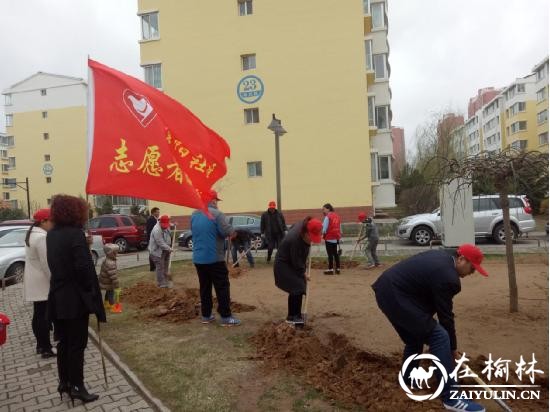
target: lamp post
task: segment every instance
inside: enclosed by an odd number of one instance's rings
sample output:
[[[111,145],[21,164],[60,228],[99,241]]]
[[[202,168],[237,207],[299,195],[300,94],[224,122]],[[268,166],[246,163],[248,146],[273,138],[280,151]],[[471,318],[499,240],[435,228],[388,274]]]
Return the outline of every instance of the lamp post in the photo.
[[[287,133],[285,129],[281,126],[281,120],[276,118],[274,113],[272,116],[272,120],[267,128],[274,132],[275,138],[276,176],[276,182],[277,204],[278,210],[282,210],[281,197],[280,172],[280,160],[279,141],[279,137]]]
[[[31,219],[30,206],[30,199],[29,182],[29,178],[27,177],[24,182],[15,182],[16,186],[26,191],[27,203],[27,207],[28,217],[29,221]],[[21,186],[21,184],[25,184],[25,187]]]

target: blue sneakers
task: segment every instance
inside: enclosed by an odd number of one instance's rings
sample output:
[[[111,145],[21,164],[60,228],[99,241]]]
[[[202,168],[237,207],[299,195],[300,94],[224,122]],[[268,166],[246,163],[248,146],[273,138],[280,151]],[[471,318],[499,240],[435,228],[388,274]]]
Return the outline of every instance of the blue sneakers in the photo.
[[[485,412],[485,408],[481,405],[472,401],[468,400],[444,400],[443,403],[445,409],[458,412]]]
[[[201,323],[206,324],[208,324],[214,321],[215,320],[215,316],[216,315],[212,314],[208,317],[202,316],[201,321]]]
[[[231,316],[227,317],[222,317],[220,323],[221,326],[239,326],[241,323],[242,322],[238,319],[233,317],[234,316]]]

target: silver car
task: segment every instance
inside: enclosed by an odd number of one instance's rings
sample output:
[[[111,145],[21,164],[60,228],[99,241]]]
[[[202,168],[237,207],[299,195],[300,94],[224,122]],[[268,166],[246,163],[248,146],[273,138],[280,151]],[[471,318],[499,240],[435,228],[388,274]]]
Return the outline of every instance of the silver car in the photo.
[[[10,226],[9,230],[4,230],[0,231],[0,280],[12,281],[16,282],[21,280],[23,275],[25,263],[25,239],[27,228],[14,229]]]
[[[491,238],[499,244],[505,243],[505,237],[502,212],[499,195],[480,195],[472,197],[473,205],[474,228],[476,238]],[[414,215],[401,219],[396,230],[396,235],[400,238],[412,240],[418,245],[424,246],[429,244],[432,239],[440,237],[441,233],[441,221],[439,208],[430,213]],[[510,217],[514,239],[520,234],[535,231],[535,222],[532,215],[532,209],[525,195],[509,195]]]

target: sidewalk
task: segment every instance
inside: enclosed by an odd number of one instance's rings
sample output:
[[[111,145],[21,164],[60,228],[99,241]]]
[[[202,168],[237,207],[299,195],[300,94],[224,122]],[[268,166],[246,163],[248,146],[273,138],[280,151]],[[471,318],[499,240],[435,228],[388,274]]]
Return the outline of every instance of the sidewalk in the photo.
[[[66,393],[61,401],[57,389],[58,381],[56,359],[43,359],[35,353],[35,340],[31,329],[32,305],[23,301],[23,292],[22,283],[8,287],[4,292],[0,292],[0,312],[7,314],[11,322],[8,328],[8,338],[6,344],[0,347],[0,411],[6,412],[19,411],[104,411],[155,411],[107,358],[106,365],[109,386],[106,390],[99,350],[90,339],[85,354],[85,381],[89,391],[101,395],[97,401],[85,405],[76,399],[74,409]]]

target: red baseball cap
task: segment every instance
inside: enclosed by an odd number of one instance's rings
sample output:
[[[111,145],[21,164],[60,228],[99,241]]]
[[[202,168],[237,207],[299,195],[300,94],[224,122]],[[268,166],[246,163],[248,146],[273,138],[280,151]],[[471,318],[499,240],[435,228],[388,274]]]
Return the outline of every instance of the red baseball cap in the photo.
[[[487,272],[481,265],[484,256],[482,252],[479,248],[472,244],[462,244],[457,250],[457,254],[466,258],[479,273],[484,276],[488,276]]]
[[[166,229],[170,227],[170,217],[167,215],[162,215],[159,220],[160,221],[160,225],[162,229]]]
[[[316,219],[311,219],[307,224],[307,231],[309,236],[312,243],[320,243],[322,238],[322,224],[320,220]]]
[[[367,216],[366,213],[360,212],[362,213],[359,213],[358,217],[358,221],[361,222],[365,220]]]
[[[45,209],[40,209],[35,212],[33,216],[33,220],[36,222],[41,222],[45,220],[49,220],[50,218],[50,209],[48,208],[43,208]]]
[[[272,200],[272,201],[269,202],[268,207],[271,208],[276,208],[276,202]]]
[[[214,190],[210,189],[202,194],[202,199],[205,203],[209,203],[213,200],[219,200],[217,201],[223,200],[219,198],[217,192]]]

